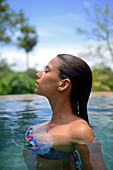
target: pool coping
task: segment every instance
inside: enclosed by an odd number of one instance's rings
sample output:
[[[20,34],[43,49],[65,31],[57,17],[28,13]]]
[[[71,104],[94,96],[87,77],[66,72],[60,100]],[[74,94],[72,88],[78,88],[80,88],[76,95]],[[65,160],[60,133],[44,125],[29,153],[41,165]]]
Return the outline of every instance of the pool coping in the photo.
[[[91,95],[95,95],[108,96],[113,96],[113,92],[102,91],[100,92],[91,92]]]
[[[16,99],[21,100],[28,100],[33,99],[31,100],[36,99],[41,96],[37,95],[38,94],[17,94],[19,95],[15,94],[11,94],[13,95],[0,95],[0,101],[3,100],[18,100]],[[91,96],[99,96],[97,95],[104,96],[113,96],[113,92],[107,92],[103,91],[105,92],[91,92]]]

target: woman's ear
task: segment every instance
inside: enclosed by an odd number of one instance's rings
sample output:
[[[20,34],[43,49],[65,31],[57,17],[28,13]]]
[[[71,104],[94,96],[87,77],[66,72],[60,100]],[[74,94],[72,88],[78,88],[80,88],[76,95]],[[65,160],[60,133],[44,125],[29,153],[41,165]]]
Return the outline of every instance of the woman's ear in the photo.
[[[63,91],[69,88],[71,84],[71,81],[68,79],[64,79],[62,80],[61,80],[58,87],[58,91]]]

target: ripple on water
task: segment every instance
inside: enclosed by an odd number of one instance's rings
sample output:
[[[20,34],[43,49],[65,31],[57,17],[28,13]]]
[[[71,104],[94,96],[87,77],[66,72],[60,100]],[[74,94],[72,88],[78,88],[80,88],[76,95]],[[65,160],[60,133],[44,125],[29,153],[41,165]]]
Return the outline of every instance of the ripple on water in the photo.
[[[0,169],[4,169],[7,170],[11,169],[13,164],[13,169],[22,169],[26,170],[26,167],[24,163],[22,154],[22,150],[24,143],[24,135],[26,130],[29,126],[49,120],[51,116],[51,112],[50,107],[47,100],[45,98],[41,97],[33,97],[31,95],[29,99],[23,98],[19,96],[19,101],[18,99],[18,95],[17,98],[13,100],[1,100],[0,103],[0,138]],[[113,139],[113,96],[92,96],[90,99],[88,106],[88,111],[91,124],[91,125],[95,126],[94,131],[94,132],[96,136],[100,141],[102,145],[102,151],[104,159],[109,170],[113,169],[113,143],[112,145]]]

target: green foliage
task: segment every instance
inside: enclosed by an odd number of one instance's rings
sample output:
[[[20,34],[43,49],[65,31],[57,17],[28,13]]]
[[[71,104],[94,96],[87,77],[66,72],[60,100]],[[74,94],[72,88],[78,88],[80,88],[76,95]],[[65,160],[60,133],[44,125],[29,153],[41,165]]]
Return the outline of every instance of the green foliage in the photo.
[[[10,70],[11,69],[9,65],[6,60],[6,59],[3,58],[2,60],[0,57],[0,72],[4,72],[6,70]]]
[[[1,55],[0,57],[0,80],[4,75],[5,73],[10,72],[11,72],[11,66],[13,66],[8,64],[6,59],[5,58],[1,58]]]
[[[12,66],[8,64],[6,59],[1,59],[0,57],[0,95],[15,94],[19,94],[34,93],[35,85],[34,86],[36,79],[36,74],[38,71],[33,68],[30,68],[27,72],[19,73],[12,72],[11,67]]]
[[[107,58],[108,55],[111,56],[112,62],[113,60],[113,26],[113,11],[110,11],[108,2],[105,7],[106,8],[103,8],[97,5],[94,5],[93,11],[92,8],[90,12],[90,10],[86,8],[85,10],[88,18],[89,20],[89,28],[87,25],[87,29],[78,28],[77,31],[77,33],[83,34],[87,36],[89,40],[90,39],[98,41],[97,42],[97,44],[99,40],[100,42],[95,49],[94,51],[94,48],[95,44],[92,45],[92,50],[90,47],[90,51],[89,51],[89,47],[88,50],[89,52],[87,54],[86,53],[84,54],[83,52],[82,56],[89,56],[89,54],[95,57],[96,56],[103,58]]]
[[[12,9],[10,7],[7,0],[0,0],[0,43],[3,43],[7,44],[11,42],[12,40],[12,35],[14,36],[15,31],[18,30],[19,30],[19,29],[21,25],[21,24],[25,23],[27,19],[26,19],[22,10],[21,9],[18,13],[16,12]]]
[[[31,78],[35,79],[36,77],[37,70],[33,68],[31,68],[27,70],[26,74]]]
[[[108,68],[95,68],[93,71],[93,86],[92,91],[113,91],[113,72]]]
[[[11,77],[13,78],[9,81],[8,86],[11,87],[9,91],[10,94],[15,94],[24,93],[25,92],[25,88],[26,88],[24,83],[22,79],[19,75],[15,75],[17,76]]]
[[[16,73],[11,71],[11,65],[8,64],[6,60],[7,59],[0,59],[0,95],[13,94],[21,94],[30,93],[34,93],[34,89],[36,87],[34,86],[36,78],[36,72],[38,72],[34,69],[29,69],[28,72],[24,73]]]
[[[17,46],[21,48],[24,48],[26,52],[30,52],[36,44],[37,42],[37,35],[36,31],[34,27],[27,24],[25,25],[24,25],[20,28],[21,34],[22,35],[18,37],[18,39]]]
[[[5,74],[4,77],[2,77],[0,84],[0,95],[13,94],[19,94],[34,93],[35,85],[34,86],[35,82],[35,78],[32,78],[25,73],[8,73],[10,74]]]

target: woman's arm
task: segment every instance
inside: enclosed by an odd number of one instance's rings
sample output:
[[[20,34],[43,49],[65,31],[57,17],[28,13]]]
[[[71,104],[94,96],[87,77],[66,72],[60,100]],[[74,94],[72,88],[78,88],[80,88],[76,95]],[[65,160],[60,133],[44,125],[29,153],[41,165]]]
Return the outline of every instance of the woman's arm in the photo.
[[[90,156],[90,160],[91,164],[93,167],[93,169],[98,170],[102,169],[103,170],[107,170],[105,163],[103,159],[103,156],[101,150],[101,145],[98,139],[95,138],[92,143],[87,144],[87,146],[89,150]]]
[[[82,164],[84,170],[98,170],[102,169],[103,170],[107,170],[106,165],[105,165],[101,151],[101,144],[94,139],[95,140],[91,143],[87,144],[75,144],[75,148],[76,148],[80,155],[81,160]]]
[[[81,161],[83,169],[84,170],[93,170],[92,163],[91,165],[90,159],[90,155],[89,150],[86,144],[76,144],[76,149],[78,152],[80,156]]]
[[[100,169],[104,170],[107,169],[104,162],[101,151],[101,145],[98,140],[94,138],[94,135],[91,127],[87,124],[83,122],[79,122],[78,125],[72,127],[71,135],[75,144],[75,148],[76,148],[80,155],[83,167],[83,169],[88,170],[92,170],[92,169],[96,170],[100,170]]]

